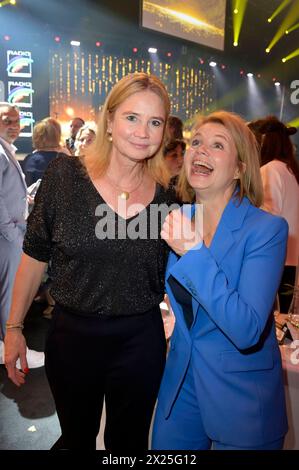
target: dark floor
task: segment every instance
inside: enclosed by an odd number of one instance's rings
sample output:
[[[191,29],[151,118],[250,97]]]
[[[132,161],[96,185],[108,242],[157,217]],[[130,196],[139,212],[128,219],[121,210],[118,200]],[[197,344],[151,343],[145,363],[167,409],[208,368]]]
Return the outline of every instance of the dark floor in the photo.
[[[4,366],[0,364],[0,450],[45,450],[50,448],[58,438],[60,434],[60,428],[55,410],[55,406],[46,377],[44,367],[35,369],[31,369],[26,379],[26,384],[19,388],[14,385],[7,377],[6,371]],[[45,304],[38,304],[34,302],[26,318],[24,332],[27,342],[27,346],[38,351],[43,351],[44,347],[45,339],[50,322],[50,320],[43,317],[42,313],[45,308]]]

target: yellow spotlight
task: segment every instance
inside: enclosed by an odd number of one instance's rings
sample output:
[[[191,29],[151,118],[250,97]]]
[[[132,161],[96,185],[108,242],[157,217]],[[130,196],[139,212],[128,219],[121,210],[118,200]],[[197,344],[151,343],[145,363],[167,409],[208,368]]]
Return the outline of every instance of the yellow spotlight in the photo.
[[[270,51],[269,47],[268,49],[267,47],[265,51],[267,52],[265,53],[267,53],[271,52]]]
[[[269,17],[267,21],[270,23],[272,22],[272,19],[270,18]]]
[[[289,32],[287,29],[285,32],[286,35],[290,33]]]
[[[238,14],[238,9],[236,7],[234,10],[234,14]]]
[[[289,4],[291,0],[284,0],[273,13],[267,20],[270,24],[274,18]]]
[[[10,4],[15,5],[16,4],[16,0],[10,0]]]
[[[232,10],[234,14],[233,17],[233,35],[234,33],[233,44],[234,46],[238,45],[239,39],[240,34],[247,5],[248,0],[233,0],[231,6],[232,6]],[[235,14],[237,10],[238,14]]]
[[[280,25],[277,30],[277,31],[269,44],[268,43],[268,48],[272,49],[275,44],[284,36],[286,30],[290,31],[291,26],[293,25],[295,20],[299,17],[299,2],[297,1],[292,3],[285,17]],[[285,6],[290,2],[285,0],[280,6],[280,7]],[[271,17],[273,18],[274,13]]]
[[[293,127],[294,127],[298,128],[299,126],[299,118],[295,118],[295,119],[289,122],[288,121],[288,126]]]
[[[292,52],[287,56],[282,59],[282,62],[285,62],[290,60],[298,56],[299,56],[299,48],[297,49]]]

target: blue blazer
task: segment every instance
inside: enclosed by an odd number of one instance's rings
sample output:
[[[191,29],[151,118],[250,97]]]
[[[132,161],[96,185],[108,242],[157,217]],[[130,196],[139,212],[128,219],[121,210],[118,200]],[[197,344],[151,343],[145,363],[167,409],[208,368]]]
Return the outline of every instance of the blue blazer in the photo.
[[[179,390],[188,366],[192,367],[196,392],[204,426],[207,434],[211,439],[238,446],[260,445],[280,438],[287,432],[287,424],[280,352],[275,333],[272,311],[284,264],[288,231],[288,226],[285,220],[265,212],[252,205],[245,197],[242,202],[231,199],[224,211],[209,249],[203,245],[189,251],[180,258],[172,251],[169,257],[166,276],[166,288],[176,319],[166,366],[159,394],[158,404],[167,420],[175,402],[180,406]],[[191,294],[194,320],[189,331],[186,325],[181,305],[176,300],[168,282],[170,274]]]

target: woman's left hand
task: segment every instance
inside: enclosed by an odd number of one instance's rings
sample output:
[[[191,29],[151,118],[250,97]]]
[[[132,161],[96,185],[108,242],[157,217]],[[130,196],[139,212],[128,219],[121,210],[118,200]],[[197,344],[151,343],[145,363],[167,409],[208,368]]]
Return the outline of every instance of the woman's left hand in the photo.
[[[183,256],[188,251],[201,243],[202,243],[201,225],[196,223],[196,219],[191,219],[182,213],[181,209],[177,209],[168,214],[164,222],[161,232],[161,236],[168,244],[179,256]],[[197,247],[200,248],[201,245]]]

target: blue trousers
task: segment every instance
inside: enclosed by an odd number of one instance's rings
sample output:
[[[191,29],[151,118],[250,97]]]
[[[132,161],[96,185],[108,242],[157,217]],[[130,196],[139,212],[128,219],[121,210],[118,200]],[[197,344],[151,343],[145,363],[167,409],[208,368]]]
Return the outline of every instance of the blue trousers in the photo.
[[[158,404],[154,421],[152,443],[152,450],[207,450],[211,449],[216,450],[280,450],[283,448],[284,438],[279,439],[260,446],[249,447],[240,447],[222,442],[216,441],[212,441],[206,433],[202,420],[201,413],[196,394],[192,370],[190,365],[179,393],[180,402],[178,407],[178,399],[174,404],[170,415],[166,420],[162,408]]]

